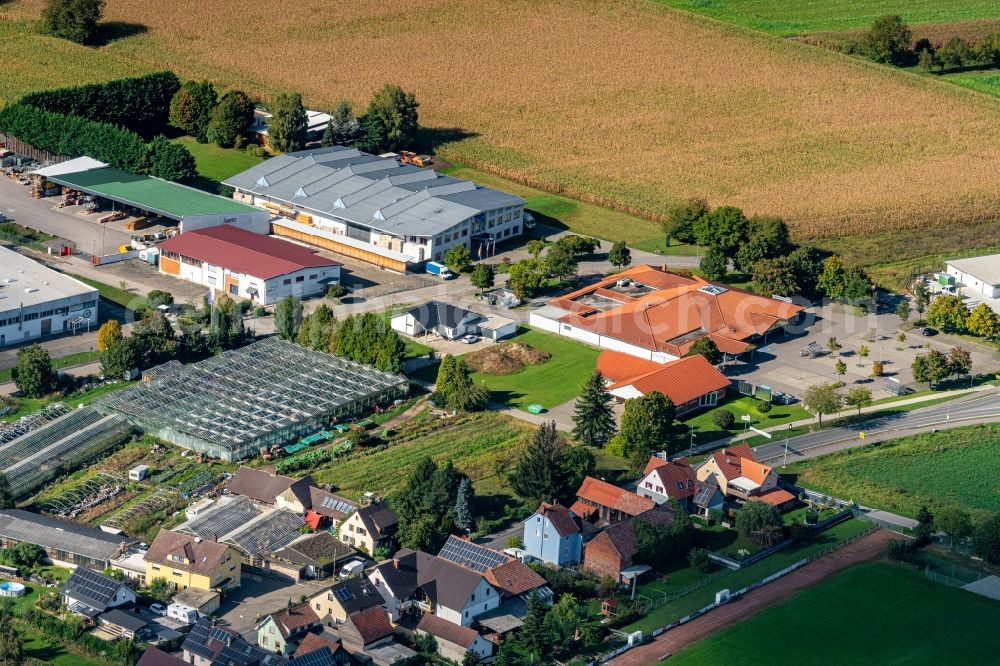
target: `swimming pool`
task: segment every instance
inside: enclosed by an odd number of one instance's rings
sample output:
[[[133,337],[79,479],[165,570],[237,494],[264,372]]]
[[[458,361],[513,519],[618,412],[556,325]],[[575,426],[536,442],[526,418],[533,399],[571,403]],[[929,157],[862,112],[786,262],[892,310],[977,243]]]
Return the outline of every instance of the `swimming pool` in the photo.
[[[25,595],[26,590],[24,585],[20,583],[8,581],[0,582],[0,597],[20,597]]]

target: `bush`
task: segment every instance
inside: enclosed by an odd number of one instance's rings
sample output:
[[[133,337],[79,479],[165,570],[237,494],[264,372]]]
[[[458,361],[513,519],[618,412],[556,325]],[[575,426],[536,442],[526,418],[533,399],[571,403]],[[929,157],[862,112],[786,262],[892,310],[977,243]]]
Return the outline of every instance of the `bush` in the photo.
[[[706,550],[702,548],[692,548],[688,555],[688,562],[692,568],[701,573],[706,574],[710,572],[712,568],[712,562]]]
[[[326,297],[332,299],[338,299],[347,295],[349,291],[344,285],[337,283],[339,284],[333,284],[329,286],[326,293]]]
[[[735,421],[735,417],[733,413],[727,409],[720,409],[712,415],[712,420],[713,424],[720,428],[725,429],[731,428]]]
[[[517,548],[519,549],[524,547],[523,541],[521,537],[515,535],[511,535],[506,539],[505,546],[507,548]]]
[[[797,542],[802,541],[808,538],[812,535],[813,531],[809,526],[799,522],[795,522],[789,526],[788,532],[791,539]]]
[[[756,409],[761,415],[766,414],[771,411],[773,406],[770,401],[765,400],[757,404]]]
[[[890,559],[894,561],[905,561],[909,560],[912,552],[912,546],[909,541],[892,539],[887,543],[887,554]]]
[[[252,143],[246,146],[245,151],[248,155],[258,158],[264,158],[266,154],[262,146]]]

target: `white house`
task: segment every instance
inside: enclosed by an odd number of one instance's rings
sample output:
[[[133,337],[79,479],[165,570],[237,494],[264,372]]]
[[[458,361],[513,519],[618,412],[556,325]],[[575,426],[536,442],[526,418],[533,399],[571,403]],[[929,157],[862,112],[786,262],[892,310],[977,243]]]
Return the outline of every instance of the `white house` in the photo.
[[[122,582],[89,569],[79,567],[73,572],[60,592],[64,603],[71,612],[90,618],[94,618],[112,608],[135,605],[136,593]]]

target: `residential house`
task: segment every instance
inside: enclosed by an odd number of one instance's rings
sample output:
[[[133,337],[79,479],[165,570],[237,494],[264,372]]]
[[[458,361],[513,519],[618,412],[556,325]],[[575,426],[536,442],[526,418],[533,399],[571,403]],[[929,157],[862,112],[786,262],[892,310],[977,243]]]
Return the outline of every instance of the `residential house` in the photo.
[[[280,656],[248,643],[234,630],[216,625],[206,618],[202,618],[190,630],[181,646],[184,662],[196,666],[261,666],[284,666],[286,660]]]
[[[586,476],[576,494],[578,500],[569,508],[574,514],[592,522],[612,524],[638,515],[654,507],[656,503],[647,497],[643,497],[607,482],[588,476]]]
[[[233,476],[228,487],[230,494],[246,496],[258,504],[287,508],[302,515],[311,505],[310,488],[319,486],[310,476],[298,479],[278,474],[271,468],[254,468],[241,466]]]
[[[345,520],[339,529],[339,536],[343,542],[373,555],[378,548],[391,548],[398,528],[398,517],[384,501],[375,501],[365,506],[361,507]]]
[[[364,575],[337,582],[328,589],[317,594],[309,600],[310,605],[323,624],[330,627],[335,627],[345,622],[350,615],[377,606],[382,606],[383,598],[372,583]]]
[[[635,558],[638,552],[634,526],[636,521],[642,521],[648,525],[665,527],[672,524],[674,517],[673,510],[669,504],[665,504],[610,526],[595,537],[585,546],[583,568],[599,576],[611,575],[618,581],[634,578],[649,570],[648,566],[635,563]]]
[[[329,492],[316,486],[309,487],[311,505],[310,509],[330,524],[333,528],[338,528],[346,518],[358,509],[357,503]]]
[[[180,590],[191,588],[208,591],[225,591],[241,585],[241,563],[239,553],[228,545],[164,529],[160,529],[146,555],[147,570],[146,579],[149,583],[158,578],[165,580],[175,588]]]
[[[795,497],[783,489],[778,488],[779,475],[769,466],[757,462],[752,450],[748,445],[742,443],[714,453],[697,468],[697,479],[702,482],[712,480],[719,488],[724,497],[742,501],[753,499],[762,501],[781,507],[793,501]]]
[[[523,538],[524,550],[533,557],[542,561],[560,566],[571,566],[581,563],[583,540],[581,522],[572,511],[556,503],[551,504],[543,502],[536,511],[523,522]]]
[[[783,300],[761,296],[696,277],[671,273],[646,265],[638,265],[555,299],[530,313],[529,325],[598,346],[660,363],[685,357],[695,341],[707,337],[727,356],[736,357],[784,333],[786,325],[797,320],[804,308]]]
[[[256,625],[258,647],[285,656],[291,655],[298,646],[299,641],[312,629],[320,626],[321,622],[319,617],[307,602],[289,608],[276,614],[269,615]]]
[[[684,510],[706,516],[710,510],[723,510],[724,497],[714,480],[710,479],[704,482],[699,481],[695,470],[686,458],[669,459],[652,456],[645,467],[643,478],[638,482],[637,491],[639,495],[653,500],[659,505],[675,499]]]
[[[655,391],[667,396],[674,405],[678,417],[715,405],[724,398],[731,381],[700,355],[689,356],[664,363],[655,362],[617,351],[606,350],[599,355],[596,368],[606,379],[608,392],[619,401],[640,397]]]
[[[433,614],[455,623],[468,626],[480,615],[500,605],[501,593],[487,581],[483,575],[441,557],[437,557],[423,552],[404,549],[397,552],[392,559],[378,565],[368,572],[369,579],[380,593],[393,621],[397,622],[405,615]]]
[[[353,655],[342,645],[340,637],[325,632],[315,633],[306,633],[300,642],[293,655],[295,659],[326,649],[331,652],[334,664],[338,666],[353,666],[364,662]]]
[[[493,644],[473,629],[453,623],[430,614],[425,614],[421,618],[416,628],[417,634],[428,634],[435,638],[439,655],[444,658],[462,664],[467,652],[474,652],[481,660],[492,656]]]
[[[270,570],[272,574],[284,575],[295,581],[310,579],[324,579],[336,574],[343,565],[348,561],[357,557],[357,552],[328,531],[322,531],[317,533],[303,535],[284,547],[277,550],[270,559]]]
[[[348,649],[355,652],[362,651],[367,652],[371,649],[391,643],[394,635],[394,629],[385,609],[380,606],[375,606],[348,616],[348,617],[338,630],[342,638],[343,645]]]
[[[146,649],[138,661],[136,666],[184,666],[187,662],[156,647],[151,646]]]
[[[112,608],[135,605],[137,593],[122,582],[89,569],[78,567],[70,576],[60,592],[64,604],[70,612],[92,619]]]

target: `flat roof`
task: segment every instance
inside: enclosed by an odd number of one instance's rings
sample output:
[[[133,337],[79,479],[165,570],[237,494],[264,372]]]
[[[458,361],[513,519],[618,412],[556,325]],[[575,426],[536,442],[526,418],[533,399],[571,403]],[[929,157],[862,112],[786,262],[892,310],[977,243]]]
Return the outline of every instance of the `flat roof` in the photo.
[[[261,209],[173,182],[147,176],[130,174],[110,166],[73,173],[52,175],[47,179],[59,184],[178,220],[190,216],[236,213],[260,213]]]
[[[35,170],[33,174],[47,178],[60,175],[82,172],[98,168],[108,167],[108,164],[86,156],[82,156]]]
[[[0,246],[0,312],[33,306],[59,299],[78,297],[96,300],[98,293],[96,289],[68,276],[58,272],[36,261],[8,248]]]
[[[110,561],[116,556],[122,543],[132,543],[136,540],[119,535],[112,535],[97,529],[66,521],[59,520],[17,509],[0,510],[0,536],[18,541],[24,541],[38,545],[46,549],[58,550],[87,557],[99,561]]]
[[[955,268],[962,272],[975,277],[981,281],[993,286],[1000,285],[1000,254],[988,255],[961,259],[947,260],[946,264]]]

